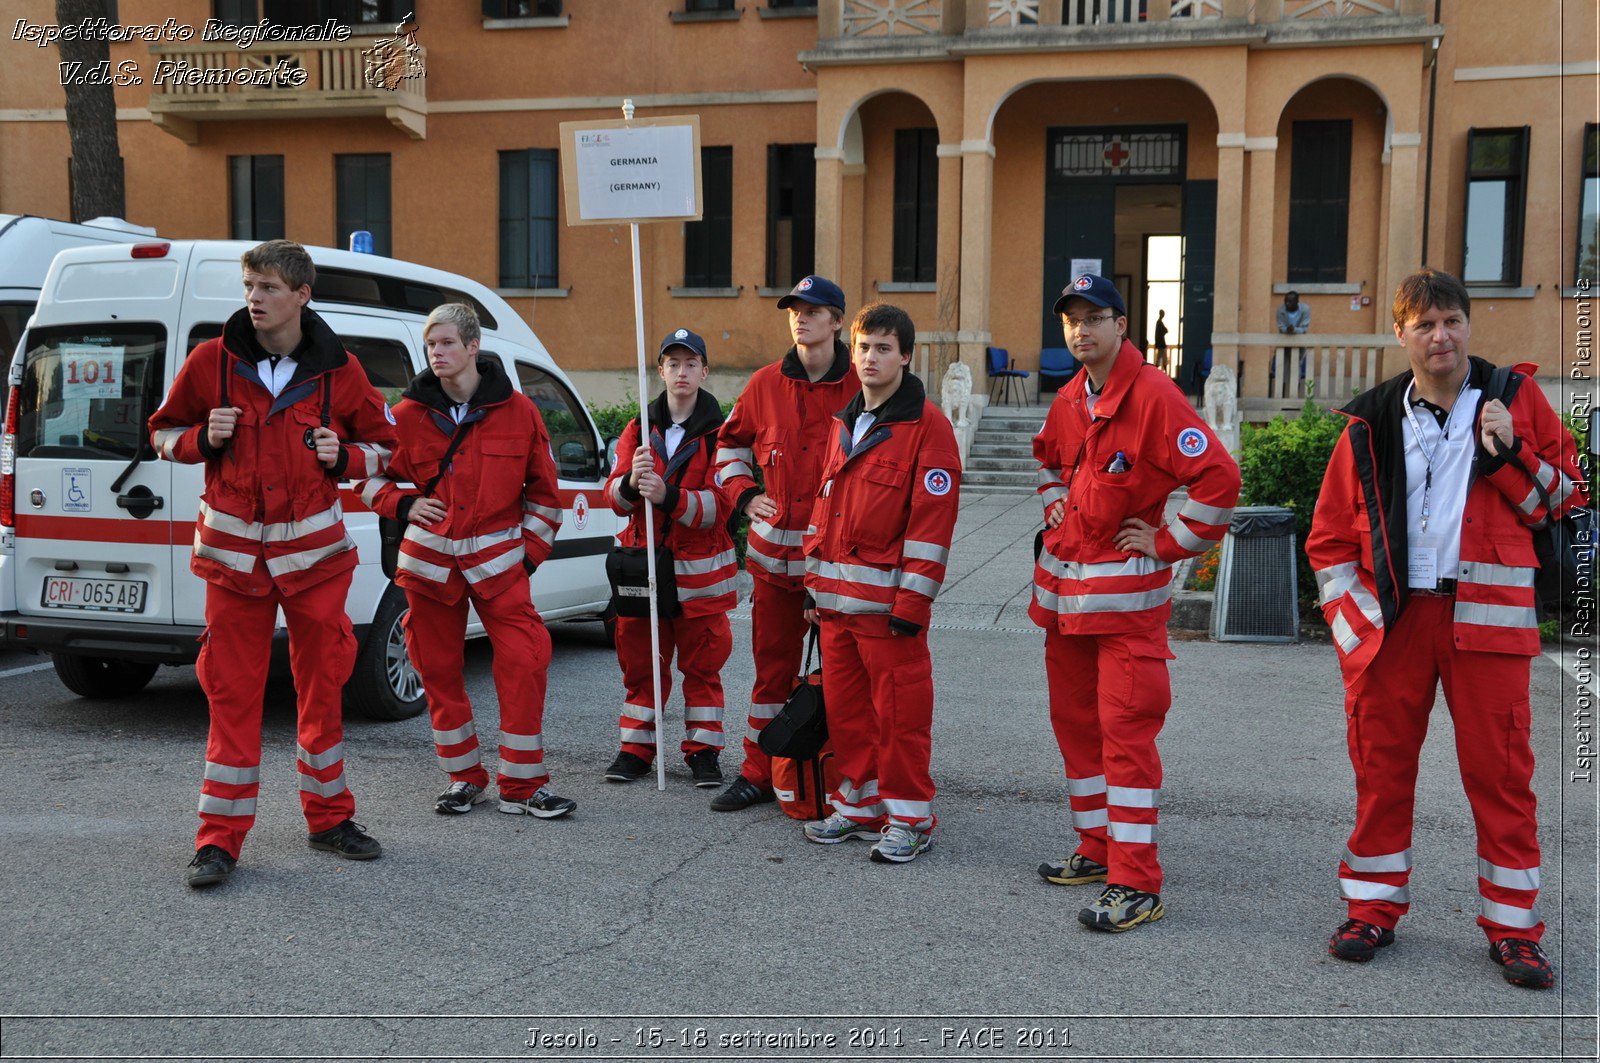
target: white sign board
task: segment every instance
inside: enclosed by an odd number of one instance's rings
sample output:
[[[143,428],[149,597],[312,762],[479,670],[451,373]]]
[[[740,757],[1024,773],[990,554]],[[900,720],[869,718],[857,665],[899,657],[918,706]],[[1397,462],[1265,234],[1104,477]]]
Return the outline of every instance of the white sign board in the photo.
[[[639,119],[632,122],[574,122],[561,124],[564,184],[569,225],[700,219],[699,116]]]
[[[1071,258],[1070,280],[1074,281],[1081,276],[1088,274],[1103,276],[1102,270],[1103,260],[1098,258]]]
[[[62,382],[62,398],[72,400],[95,399],[116,399],[122,397],[123,368],[125,347],[119,346],[106,347],[80,344],[62,344],[58,348],[61,362]]]

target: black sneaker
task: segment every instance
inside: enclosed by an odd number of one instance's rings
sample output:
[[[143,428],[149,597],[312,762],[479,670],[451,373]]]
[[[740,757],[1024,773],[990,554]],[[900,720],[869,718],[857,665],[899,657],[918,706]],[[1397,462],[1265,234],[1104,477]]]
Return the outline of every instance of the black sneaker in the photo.
[[[348,818],[327,831],[308,834],[308,843],[311,848],[336,853],[344,858],[354,860],[368,860],[378,858],[383,852],[380,843],[365,832],[365,828]]]
[[[714,811],[724,812],[741,810],[756,804],[771,802],[776,798],[771,787],[762,788],[751,782],[741,774],[725,789],[710,801],[710,808]]]
[[[1074,854],[1065,860],[1042,863],[1037,870],[1041,877],[1052,884],[1073,885],[1107,881],[1109,872],[1107,867],[1079,854]]]
[[[620,752],[604,773],[606,781],[623,783],[635,781],[646,776],[651,771],[651,763],[636,755],[625,751]]]
[[[1160,920],[1165,915],[1164,906],[1158,894],[1138,890],[1121,884],[1109,884],[1092,904],[1078,913],[1079,922],[1093,929],[1115,933],[1121,933],[1142,925]]]
[[[685,759],[691,772],[694,785],[698,788],[717,788],[722,786],[724,780],[718,762],[718,752],[712,748],[696,752]]]
[[[1517,986],[1540,989],[1549,988],[1554,984],[1555,974],[1553,967],[1539,944],[1531,939],[1509,938],[1490,943],[1491,958],[1503,968],[1502,972],[1506,981]]]
[[[229,877],[235,868],[237,861],[218,845],[207,845],[200,848],[188,866],[190,870],[187,876],[187,884],[193,888],[202,888],[216,885]]]
[[[575,801],[557,796],[547,787],[541,787],[531,798],[513,799],[502,796],[499,803],[499,811],[508,814],[526,814],[545,819],[554,819],[571,813],[576,807]]]
[[[1396,938],[1392,930],[1372,923],[1349,918],[1334,933],[1329,943],[1328,952],[1334,957],[1353,962],[1368,962],[1373,958],[1378,948],[1390,946]]]
[[[448,789],[435,800],[435,811],[441,814],[468,814],[474,805],[486,801],[489,797],[484,788],[469,782],[457,781],[452,783]]]

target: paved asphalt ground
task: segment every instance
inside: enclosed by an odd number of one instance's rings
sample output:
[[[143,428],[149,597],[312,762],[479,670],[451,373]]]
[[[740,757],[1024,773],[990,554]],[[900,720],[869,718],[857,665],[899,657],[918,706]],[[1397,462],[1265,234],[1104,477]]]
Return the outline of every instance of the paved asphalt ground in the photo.
[[[545,823],[481,808],[461,819],[434,815],[431,798],[442,788],[425,720],[347,725],[347,766],[363,821],[387,847],[382,860],[360,865],[307,849],[295,794],[292,688],[282,679],[269,688],[260,815],[234,879],[207,893],[185,888],[208,713],[192,668],[164,669],[144,694],[115,704],[77,700],[31,657],[0,653],[0,1058],[559,1059],[1527,1059],[1594,1058],[1597,986],[1596,786],[1565,781],[1577,753],[1568,718],[1579,697],[1573,679],[1545,657],[1533,662],[1533,699],[1548,949],[1561,971],[1556,990],[1538,994],[1504,984],[1476,925],[1475,845],[1442,700],[1436,711],[1418,788],[1413,910],[1394,945],[1365,967],[1328,958],[1325,941],[1342,916],[1334,874],[1354,810],[1333,648],[1175,641],[1174,705],[1160,743],[1166,765],[1161,832],[1167,919],[1125,935],[1094,934],[1074,919],[1095,888],[1047,886],[1034,867],[1071,850],[1061,766],[1047,722],[1041,635],[1001,614],[1026,572],[993,579],[991,620],[949,613],[931,634],[937,695],[933,764],[940,821],[935,849],[909,866],[870,864],[866,845],[814,846],[773,806],[715,815],[674,756],[664,794],[650,782],[608,785],[599,774],[614,753],[620,679],[595,626],[557,625],[545,738],[557,790],[579,802],[572,818]],[[736,737],[751,679],[748,620],[734,619],[735,652],[725,674]],[[487,646],[470,649],[466,674],[485,735],[496,725]],[[990,525],[1010,504],[973,498],[963,527]]]

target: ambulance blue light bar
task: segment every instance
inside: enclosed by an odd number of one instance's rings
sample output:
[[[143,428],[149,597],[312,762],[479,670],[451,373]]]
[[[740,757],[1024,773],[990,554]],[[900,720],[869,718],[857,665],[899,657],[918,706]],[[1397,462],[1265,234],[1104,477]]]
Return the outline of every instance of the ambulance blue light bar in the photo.
[[[366,254],[375,254],[374,240],[371,231],[357,230],[350,234],[350,252]]]

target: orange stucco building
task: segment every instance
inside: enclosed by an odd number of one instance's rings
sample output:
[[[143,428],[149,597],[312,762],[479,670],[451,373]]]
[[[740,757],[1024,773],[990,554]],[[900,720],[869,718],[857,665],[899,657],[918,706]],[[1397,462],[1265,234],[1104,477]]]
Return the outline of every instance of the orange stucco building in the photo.
[[[959,356],[982,386],[986,347],[1003,347],[1026,370],[1053,344],[1048,302],[1077,266],[1096,266],[1126,289],[1132,333],[1148,340],[1161,307],[1179,381],[1196,388],[1202,357],[1240,366],[1249,416],[1296,404],[1292,381],[1267,398],[1275,311],[1292,287],[1313,315],[1307,343],[1345,386],[1398,369],[1387,306],[1398,279],[1423,261],[1466,276],[1473,294],[1474,351],[1497,360],[1536,359],[1549,379],[1587,366],[1587,288],[1597,268],[1578,245],[1591,240],[1600,181],[1593,153],[1600,69],[1595,5],[1536,0],[1509,8],[1479,0],[823,0],[416,0],[413,75],[386,89],[362,77],[368,51],[397,37],[389,0],[122,0],[121,25],[178,24],[196,29],[190,40],[112,43],[110,65],[141,77],[116,89],[129,218],[173,237],[284,236],[335,245],[350,226],[376,228],[393,255],[469,275],[501,290],[569,369],[625,369],[634,359],[627,227],[565,227],[562,194],[552,182],[561,121],[616,118],[625,95],[642,115],[700,115],[708,221],[643,227],[646,335],[683,325],[705,334],[720,368],[754,368],[781,353],[788,334],[772,300],[808,270],[837,278],[853,308],[878,297],[905,305],[919,324],[920,368],[935,374]],[[21,39],[6,25],[0,100],[0,212],[69,216],[69,149],[57,50]],[[343,17],[353,30],[344,41],[201,42],[207,19],[248,26],[263,17],[308,23]],[[151,83],[162,61],[203,69],[285,66],[305,71],[304,83],[265,88]],[[12,22],[51,23],[53,3],[27,0],[6,5]]]

